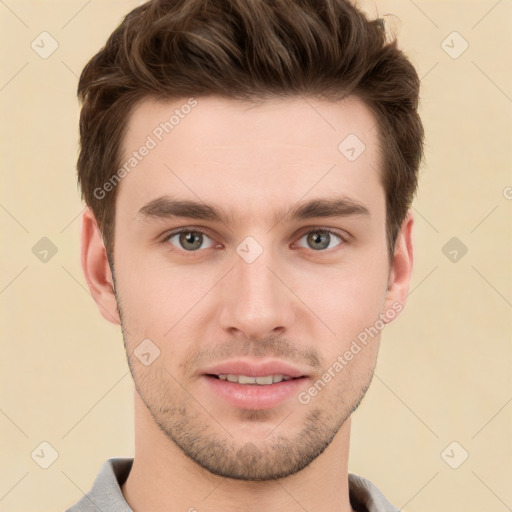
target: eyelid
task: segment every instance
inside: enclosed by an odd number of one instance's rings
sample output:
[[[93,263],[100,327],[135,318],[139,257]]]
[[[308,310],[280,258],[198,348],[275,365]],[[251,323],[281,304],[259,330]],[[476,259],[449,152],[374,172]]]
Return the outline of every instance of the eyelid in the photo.
[[[185,226],[183,227],[175,228],[175,229],[168,231],[162,235],[162,240],[166,240],[170,237],[183,232],[197,232],[205,235],[209,237],[209,238],[213,238],[212,237],[207,229],[194,226]]]
[[[339,229],[318,225],[320,226],[309,226],[302,228],[298,231],[297,237],[301,237],[306,234],[319,231],[325,232],[336,235],[346,242],[350,240],[353,237],[347,232]]]
[[[298,232],[300,233],[295,237],[297,241],[291,245],[294,245],[302,238],[306,235],[311,233],[318,232],[323,232],[338,237],[341,241],[337,246],[329,249],[322,250],[316,251],[313,249],[308,249],[317,254],[325,253],[329,253],[339,247],[345,244],[349,241],[351,237],[348,233],[339,231],[333,228],[324,227],[320,226],[309,226]],[[300,247],[300,249],[305,249],[304,247]]]
[[[193,255],[194,253],[198,253],[203,251],[207,249],[199,249],[194,251],[187,251],[174,246],[169,242],[171,238],[182,233],[199,233],[205,236],[211,240],[214,244],[218,244],[216,240],[205,229],[192,226],[188,226],[186,227],[178,228],[167,233],[163,235],[162,239],[162,243],[166,243],[170,246],[172,251],[177,251],[181,254]],[[208,250],[215,247],[209,247]]]

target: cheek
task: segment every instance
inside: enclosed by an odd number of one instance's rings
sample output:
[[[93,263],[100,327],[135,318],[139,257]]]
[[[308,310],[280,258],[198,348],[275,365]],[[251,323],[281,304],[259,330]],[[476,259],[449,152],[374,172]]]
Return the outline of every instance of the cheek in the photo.
[[[134,347],[142,339],[149,338],[159,347],[166,360],[180,361],[180,349],[195,341],[197,333],[197,326],[203,316],[208,314],[215,302],[215,293],[211,293],[215,284],[224,273],[217,265],[203,265],[200,270],[193,265],[174,265],[160,258],[147,257],[138,259],[135,257],[118,265],[117,279],[118,291],[124,324],[128,333],[127,342]],[[181,343],[170,343],[177,338]]]
[[[199,275],[193,271],[193,266],[173,264],[164,258],[164,251],[154,251],[155,254],[138,253],[132,250],[129,257],[116,262],[116,272],[119,292],[125,309],[131,313],[132,319],[145,317],[147,324],[155,322],[158,324],[161,320],[168,321],[169,317],[176,315],[181,311],[190,298],[194,296],[201,279]]]
[[[361,263],[342,266],[338,269],[323,269],[308,278],[306,273],[302,273],[301,284],[301,291],[297,294],[302,297],[310,309],[336,333],[336,338],[342,341],[351,339],[359,334],[364,329],[373,325],[381,313],[386,294],[387,268],[382,264],[378,267]]]

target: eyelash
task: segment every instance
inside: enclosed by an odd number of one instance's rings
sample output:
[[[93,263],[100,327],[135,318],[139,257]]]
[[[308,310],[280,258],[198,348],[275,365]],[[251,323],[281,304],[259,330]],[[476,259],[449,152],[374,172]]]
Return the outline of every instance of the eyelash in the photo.
[[[163,236],[162,244],[163,243],[171,246],[171,251],[176,251],[187,256],[193,256],[207,249],[200,249],[193,251],[188,251],[174,247],[169,242],[170,239],[177,235],[184,233],[199,233],[209,238],[213,241],[215,240],[204,230],[199,228],[181,228]],[[340,239],[340,242],[337,247],[348,243],[347,237],[340,234],[340,233],[329,228],[317,227],[313,228],[301,233],[298,240],[311,233],[319,232],[323,233],[327,233]],[[328,253],[336,248],[325,249],[316,251],[313,249],[308,249],[316,253]]]

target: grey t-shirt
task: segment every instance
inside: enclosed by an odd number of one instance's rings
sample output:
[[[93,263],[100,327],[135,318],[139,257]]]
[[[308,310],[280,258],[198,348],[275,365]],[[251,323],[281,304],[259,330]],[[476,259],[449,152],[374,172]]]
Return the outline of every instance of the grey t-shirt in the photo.
[[[90,491],[77,503],[65,512],[133,512],[122,494],[121,485],[126,481],[132,466],[133,458],[111,458],[106,461],[101,468]],[[352,507],[356,512],[399,512],[369,480],[354,474],[349,474],[349,494]]]

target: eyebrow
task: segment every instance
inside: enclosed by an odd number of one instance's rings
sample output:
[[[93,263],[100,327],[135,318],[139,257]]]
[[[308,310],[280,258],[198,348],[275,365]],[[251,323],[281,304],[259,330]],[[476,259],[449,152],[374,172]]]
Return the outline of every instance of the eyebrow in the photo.
[[[230,224],[234,224],[237,217],[232,210],[228,211],[216,206],[193,200],[182,200],[174,199],[168,196],[161,196],[150,201],[139,210],[135,216],[135,220],[186,218]],[[363,216],[369,217],[370,213],[367,207],[355,200],[345,197],[315,199],[305,202],[301,202],[288,209],[282,209],[275,213],[273,220],[276,224],[283,221],[290,222],[318,218],[325,218]]]

